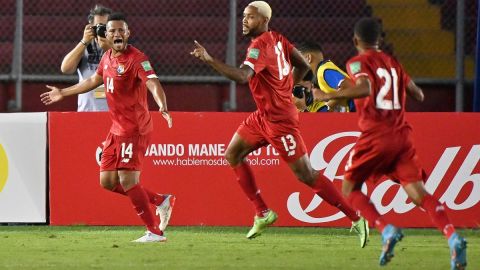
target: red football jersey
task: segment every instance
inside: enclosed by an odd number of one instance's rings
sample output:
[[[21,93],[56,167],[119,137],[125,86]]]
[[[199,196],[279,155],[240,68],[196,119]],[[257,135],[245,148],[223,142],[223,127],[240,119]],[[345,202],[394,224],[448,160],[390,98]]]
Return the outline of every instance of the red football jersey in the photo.
[[[298,119],[298,112],[292,101],[293,78],[290,57],[293,46],[285,37],[278,33],[273,31],[267,31],[252,40],[247,52],[246,58],[243,64],[248,66],[254,70],[255,74],[249,79],[249,84],[254,100],[261,115],[271,121],[275,121],[292,118]]]
[[[97,74],[103,77],[106,96],[112,122],[110,132],[118,136],[128,136],[136,134],[145,134],[153,130],[153,123],[148,109],[146,81],[151,78],[157,78],[157,77],[146,55],[129,44],[124,53],[117,57],[113,57],[111,48],[104,54],[97,69]]]
[[[371,95],[361,99],[355,99],[355,103],[359,116],[359,127],[362,132],[374,129],[388,131],[393,131],[405,126],[407,124],[404,118],[406,95],[406,89],[409,82],[410,78],[398,61],[394,58],[380,51],[370,50],[358,55],[350,59],[347,63],[347,69],[349,76],[355,80],[363,76],[367,76],[370,83]]]

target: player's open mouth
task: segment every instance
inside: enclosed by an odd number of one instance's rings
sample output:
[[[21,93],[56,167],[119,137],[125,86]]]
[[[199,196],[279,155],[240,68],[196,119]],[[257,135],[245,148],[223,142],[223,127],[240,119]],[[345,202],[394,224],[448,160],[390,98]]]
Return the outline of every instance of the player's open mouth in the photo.
[[[121,39],[115,39],[113,43],[116,45],[119,44],[123,44],[123,40]]]

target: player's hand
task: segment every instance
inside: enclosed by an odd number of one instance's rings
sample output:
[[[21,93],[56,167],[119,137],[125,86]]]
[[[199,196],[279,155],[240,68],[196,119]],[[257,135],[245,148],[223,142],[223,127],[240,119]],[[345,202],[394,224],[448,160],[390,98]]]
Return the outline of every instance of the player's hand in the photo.
[[[171,128],[173,125],[173,121],[171,116],[168,111],[161,111],[162,115],[162,116],[167,122],[169,128]]]
[[[63,99],[64,98],[59,88],[52,86],[47,85],[46,87],[50,89],[51,89],[51,91],[43,93],[40,96],[41,100],[45,105],[49,105],[59,101]]]
[[[307,110],[307,108],[305,98],[305,94],[302,98],[298,98],[292,95],[292,98],[294,103],[297,108],[298,111],[303,112]]]
[[[83,35],[82,40],[88,44],[95,38],[94,32],[91,24],[87,24],[84,29],[84,31]]]
[[[194,43],[195,47],[194,49],[190,54],[205,62],[209,62],[213,61],[213,58],[211,57],[203,46],[195,40]]]
[[[329,101],[331,99],[329,94],[326,93],[320,90],[316,90],[318,91],[313,91],[313,96],[315,101]]]

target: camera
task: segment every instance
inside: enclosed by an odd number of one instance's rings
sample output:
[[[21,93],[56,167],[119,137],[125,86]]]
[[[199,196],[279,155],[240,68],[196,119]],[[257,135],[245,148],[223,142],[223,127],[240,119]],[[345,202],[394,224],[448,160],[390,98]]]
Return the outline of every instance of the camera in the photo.
[[[101,37],[106,38],[106,25],[104,24],[98,24],[94,26],[92,26],[92,29],[94,33],[95,37]]]
[[[295,85],[292,91],[294,96],[297,98],[302,99],[305,95],[305,102],[307,106],[311,105],[313,102],[313,93],[310,91],[305,87],[301,85]]]
[[[306,87],[300,85],[296,85],[295,87],[294,85],[293,91],[293,95],[298,98],[300,99],[303,98],[306,90]]]

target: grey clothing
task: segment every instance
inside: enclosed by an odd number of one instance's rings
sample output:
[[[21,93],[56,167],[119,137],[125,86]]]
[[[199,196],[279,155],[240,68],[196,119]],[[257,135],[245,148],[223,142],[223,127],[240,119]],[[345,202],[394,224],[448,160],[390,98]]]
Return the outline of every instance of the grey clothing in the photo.
[[[79,82],[89,78],[95,73],[99,63],[103,54],[103,49],[93,40],[86,48],[77,68],[77,72],[79,76]],[[90,111],[108,111],[108,107],[107,102],[105,97],[101,98],[95,97],[95,89],[86,93],[80,94],[78,96],[78,107],[77,111],[81,112]]]

